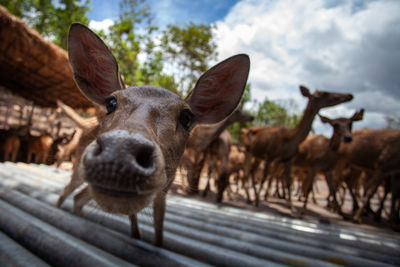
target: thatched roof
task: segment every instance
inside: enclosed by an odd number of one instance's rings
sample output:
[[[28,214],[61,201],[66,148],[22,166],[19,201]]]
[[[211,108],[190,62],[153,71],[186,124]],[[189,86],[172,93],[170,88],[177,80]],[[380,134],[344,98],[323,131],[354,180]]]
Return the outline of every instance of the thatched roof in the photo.
[[[84,108],[93,106],[81,93],[74,83],[72,71],[68,58],[67,52],[58,46],[46,40],[38,33],[29,27],[20,20],[11,14],[2,6],[0,8],[0,84],[9,89],[14,93],[33,101],[38,105],[52,107],[56,106],[56,100],[60,99],[68,105],[74,108]]]

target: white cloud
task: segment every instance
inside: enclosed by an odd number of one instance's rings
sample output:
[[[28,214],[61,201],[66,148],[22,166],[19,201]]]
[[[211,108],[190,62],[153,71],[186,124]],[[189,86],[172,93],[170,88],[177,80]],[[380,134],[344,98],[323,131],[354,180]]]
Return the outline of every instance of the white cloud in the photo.
[[[355,124],[355,128],[367,127],[380,128],[385,126],[385,116],[400,113],[400,76],[397,72],[400,68],[400,1],[358,1],[288,0],[266,1],[244,0],[235,5],[222,21],[217,22],[216,37],[218,47],[219,61],[236,53],[248,53],[251,59],[251,69],[249,81],[252,85],[252,95],[254,99],[261,100],[267,97],[274,100],[288,98],[292,98],[299,102],[299,107],[304,109],[305,101],[298,91],[298,85],[303,84],[312,89],[341,92],[351,92],[355,97],[353,101],[341,106],[324,110],[324,114],[332,117],[351,115],[356,109],[365,108],[366,112],[363,122]],[[317,133],[330,134],[330,129],[325,127],[316,119],[314,125]]]
[[[103,30],[107,35],[108,31],[108,28],[113,25],[114,25],[115,22],[113,20],[109,19],[104,19],[103,21],[99,21],[91,20],[89,23],[89,28],[90,28],[97,31]]]

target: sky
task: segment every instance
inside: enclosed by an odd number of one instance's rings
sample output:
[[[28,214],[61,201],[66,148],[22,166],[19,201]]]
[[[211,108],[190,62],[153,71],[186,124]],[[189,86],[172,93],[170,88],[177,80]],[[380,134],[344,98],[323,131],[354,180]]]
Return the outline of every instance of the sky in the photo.
[[[191,21],[196,23],[215,24],[215,38],[218,48],[218,62],[237,53],[245,53],[250,56],[251,64],[249,79],[251,86],[252,99],[261,102],[266,98],[284,103],[291,99],[296,103],[298,113],[305,108],[307,99],[301,96],[299,89],[300,84],[309,88],[312,92],[317,89],[326,91],[351,93],[355,96],[352,101],[335,107],[322,109],[320,113],[331,118],[351,116],[358,109],[365,108],[363,121],[354,123],[353,128],[385,128],[387,116],[400,116],[400,0],[234,0],[197,0],[193,1],[179,0],[149,0],[155,24],[162,27],[168,24],[182,24]],[[90,27],[101,28],[111,24],[116,17],[119,9],[117,1],[92,0],[92,10],[89,14]],[[332,131],[330,126],[322,124],[317,117],[313,125],[316,134],[330,135]]]

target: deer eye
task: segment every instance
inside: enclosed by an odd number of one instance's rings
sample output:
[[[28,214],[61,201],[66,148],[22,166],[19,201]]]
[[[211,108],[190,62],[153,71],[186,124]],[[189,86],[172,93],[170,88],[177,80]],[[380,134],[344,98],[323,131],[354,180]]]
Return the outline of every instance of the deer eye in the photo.
[[[106,102],[107,115],[115,111],[115,110],[117,106],[117,101],[115,97],[113,96],[106,98],[105,102]]]
[[[194,115],[189,109],[185,109],[180,113],[179,120],[179,121],[185,130],[189,131],[191,127],[192,122],[193,122]]]

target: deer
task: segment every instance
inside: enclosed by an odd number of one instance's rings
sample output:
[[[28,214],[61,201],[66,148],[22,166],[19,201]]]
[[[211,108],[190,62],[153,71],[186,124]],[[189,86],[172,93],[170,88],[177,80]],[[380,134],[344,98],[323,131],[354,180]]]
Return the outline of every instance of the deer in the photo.
[[[195,128],[189,138],[185,151],[184,158],[182,162],[187,172],[187,179],[189,187],[188,190],[189,194],[197,194],[200,174],[205,162],[207,153],[206,152],[210,144],[219,137],[220,134],[230,125],[236,122],[242,123],[251,121],[255,118],[241,109],[241,105],[228,117],[220,123],[212,125],[200,125]]]
[[[305,194],[305,198],[301,215],[304,215],[307,209],[308,197],[312,189],[315,177],[318,172],[324,173],[329,190],[329,195],[333,197],[334,207],[341,213],[336,197],[336,191],[333,182],[333,172],[336,166],[338,159],[338,152],[341,142],[349,143],[353,140],[351,131],[353,122],[362,120],[364,111],[362,108],[361,110],[356,112],[349,118],[341,118],[333,119],[320,115],[321,122],[330,124],[334,130],[330,139],[322,135],[309,135],[299,146],[298,151],[293,160],[292,166],[295,166],[307,170],[307,175],[303,185],[303,191]]]
[[[241,188],[245,189],[246,183],[244,174],[245,162],[245,153],[240,146],[236,145],[232,145],[230,150],[229,157],[229,171],[231,175],[233,178],[234,184],[236,185],[236,189],[235,193],[238,193],[240,188]]]
[[[57,144],[57,151],[55,154],[55,168],[59,168],[64,161],[71,159],[72,159],[73,162],[73,157],[75,156],[75,152],[78,146],[80,138],[82,137],[83,131],[82,129],[78,128],[74,131],[74,132],[72,136],[68,138],[63,138],[61,143]]]
[[[312,95],[306,86],[300,86],[300,90],[303,96],[308,98],[308,102],[306,108],[300,121],[296,127],[290,129],[283,127],[263,127],[257,126],[249,128],[243,139],[246,150],[246,177],[252,172],[251,169],[257,168],[258,164],[251,166],[251,158],[255,157],[266,161],[263,176],[258,189],[256,187],[255,182],[253,182],[253,187],[255,194],[255,206],[259,205],[260,192],[267,177],[271,164],[275,162],[284,165],[284,175],[288,196],[288,203],[292,212],[294,211],[291,199],[291,181],[290,177],[292,161],[297,152],[299,144],[306,138],[311,129],[314,118],[320,109],[337,105],[354,99],[351,94],[320,91],[316,90]],[[259,163],[259,161],[254,162]]]
[[[20,126],[10,131],[4,142],[4,161],[11,160],[12,162],[16,162],[18,153],[21,143],[21,138],[19,137],[29,136],[30,124],[26,125]]]
[[[28,148],[27,163],[31,163],[35,158],[34,162],[38,164],[42,163],[46,163],[47,158],[50,151],[51,146],[53,142],[53,138],[46,134],[42,134],[44,135],[36,136],[30,136],[28,142]],[[32,157],[35,156],[34,158]]]
[[[131,236],[140,239],[140,232],[136,213],[153,203],[154,230],[155,228],[154,244],[161,247],[163,238],[163,224],[166,205],[166,194],[173,180],[191,130],[197,125],[218,123],[231,114],[239,104],[246,84],[250,66],[249,56],[242,54],[235,55],[219,63],[201,75],[194,88],[185,99],[170,90],[150,85],[125,87],[119,74],[117,61],[102,40],[86,26],[75,22],[70,28],[68,36],[68,52],[75,82],[85,97],[98,106],[106,110],[106,114],[100,119],[99,124],[81,138],[77,159],[74,165],[70,184],[83,179],[88,185],[85,191],[105,212],[128,215],[131,223]],[[60,198],[64,197],[62,192]]]
[[[230,174],[229,165],[229,156],[232,143],[232,137],[228,131],[225,130],[210,144],[205,152],[207,161],[208,169],[208,174],[206,186],[203,192],[203,197],[207,197],[206,196],[210,188],[210,181],[213,174],[215,174],[215,181],[217,185],[217,193],[216,202],[221,203],[223,198],[223,194],[226,188],[229,184],[229,178]]]
[[[17,158],[17,154],[19,150],[20,146],[20,139],[16,134],[15,136],[14,134],[7,137],[4,143],[4,161],[8,161],[9,160],[13,162],[16,162]]]
[[[370,200],[373,196],[378,188],[387,177],[398,177],[400,170],[400,130],[392,129],[363,129],[353,131],[353,142],[346,144],[342,144],[339,149],[340,161],[366,173],[366,184],[370,184],[368,186],[364,186],[366,192],[361,198],[361,203],[353,218],[354,222],[361,223],[363,213],[368,206]]]
[[[85,131],[87,132],[94,127],[98,126],[99,121],[99,117],[104,115],[100,109],[95,109],[95,116],[88,118],[84,118],[81,116],[70,107],[64,103],[60,100],[57,100],[57,105],[61,112],[65,115],[75,123],[77,127],[74,133],[67,143],[63,143],[57,144],[57,151],[55,155],[56,160],[55,164],[57,168],[62,164],[62,162],[70,158],[74,161],[73,158],[77,149],[80,140],[82,136]]]

